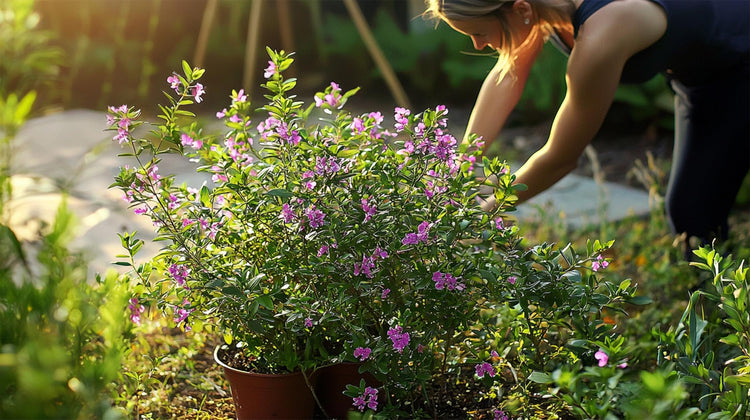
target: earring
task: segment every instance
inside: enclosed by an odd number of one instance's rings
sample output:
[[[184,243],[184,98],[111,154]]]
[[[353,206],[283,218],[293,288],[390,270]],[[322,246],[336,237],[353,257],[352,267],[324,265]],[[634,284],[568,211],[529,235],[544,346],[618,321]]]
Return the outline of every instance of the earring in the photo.
[[[524,24],[527,25],[531,22],[530,21],[527,17],[524,21]]]

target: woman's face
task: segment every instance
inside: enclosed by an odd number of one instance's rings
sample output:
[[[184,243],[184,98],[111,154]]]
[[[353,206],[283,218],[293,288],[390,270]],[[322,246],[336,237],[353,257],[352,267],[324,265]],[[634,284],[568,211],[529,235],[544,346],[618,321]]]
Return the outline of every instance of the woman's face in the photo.
[[[472,39],[475,49],[482,50],[488,46],[494,50],[498,50],[503,44],[503,32],[501,25],[503,24],[499,18],[490,15],[464,20],[446,20],[446,23],[458,32],[468,36]],[[509,11],[505,16],[509,31],[517,41],[519,45],[527,38],[531,30],[532,26],[524,23],[524,18],[519,14],[514,11]]]
[[[502,36],[500,25],[500,20],[493,16],[486,16],[463,20],[447,20],[446,23],[458,32],[468,36],[472,39],[475,50],[481,50],[488,46],[494,50],[498,49],[501,44]]]

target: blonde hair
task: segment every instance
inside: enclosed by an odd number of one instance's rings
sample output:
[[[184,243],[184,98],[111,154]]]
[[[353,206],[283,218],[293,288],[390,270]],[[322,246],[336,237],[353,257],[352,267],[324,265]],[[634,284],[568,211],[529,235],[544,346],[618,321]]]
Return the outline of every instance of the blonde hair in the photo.
[[[501,29],[501,42],[497,49],[498,61],[496,67],[499,71],[498,82],[508,74],[512,75],[517,52],[527,44],[535,42],[540,38],[546,40],[555,30],[569,24],[576,7],[572,0],[525,0],[531,5],[534,16],[534,24],[530,34],[524,42],[520,43],[511,32],[507,22],[506,11],[511,8],[515,0],[425,0],[427,8],[423,15],[428,18],[446,21],[458,21],[490,16],[497,18]]]

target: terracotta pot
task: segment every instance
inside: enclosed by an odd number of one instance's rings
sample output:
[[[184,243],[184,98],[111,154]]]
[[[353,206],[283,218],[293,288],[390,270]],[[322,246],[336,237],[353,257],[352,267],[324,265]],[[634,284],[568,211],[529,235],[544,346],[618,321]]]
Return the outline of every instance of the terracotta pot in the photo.
[[[361,379],[365,379],[367,385],[373,387],[377,387],[381,385],[369,372],[359,373],[358,368],[362,365],[359,363],[346,362],[332,365],[321,368],[317,373],[316,388],[316,393],[319,400],[329,418],[344,419],[348,419],[348,412],[355,409],[352,398],[343,394],[348,384],[358,386]]]
[[[230,385],[233,401],[235,406],[237,419],[241,420],[250,419],[308,419],[313,417],[314,409],[314,399],[301,372],[297,372],[289,374],[261,374],[239,370],[231,367],[218,358],[219,346],[214,351],[214,359],[223,369],[224,374]]]

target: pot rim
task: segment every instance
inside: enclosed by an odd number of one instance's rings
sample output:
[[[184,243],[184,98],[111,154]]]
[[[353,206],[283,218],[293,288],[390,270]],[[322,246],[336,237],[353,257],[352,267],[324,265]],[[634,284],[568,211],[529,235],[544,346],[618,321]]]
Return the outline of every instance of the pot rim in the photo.
[[[263,377],[284,377],[291,376],[302,375],[302,371],[300,370],[292,372],[277,374],[268,374],[242,370],[230,366],[226,363],[220,360],[218,354],[220,348],[227,344],[220,344],[215,347],[213,354],[214,359],[216,363],[226,370],[241,374],[249,374],[258,376]]]

